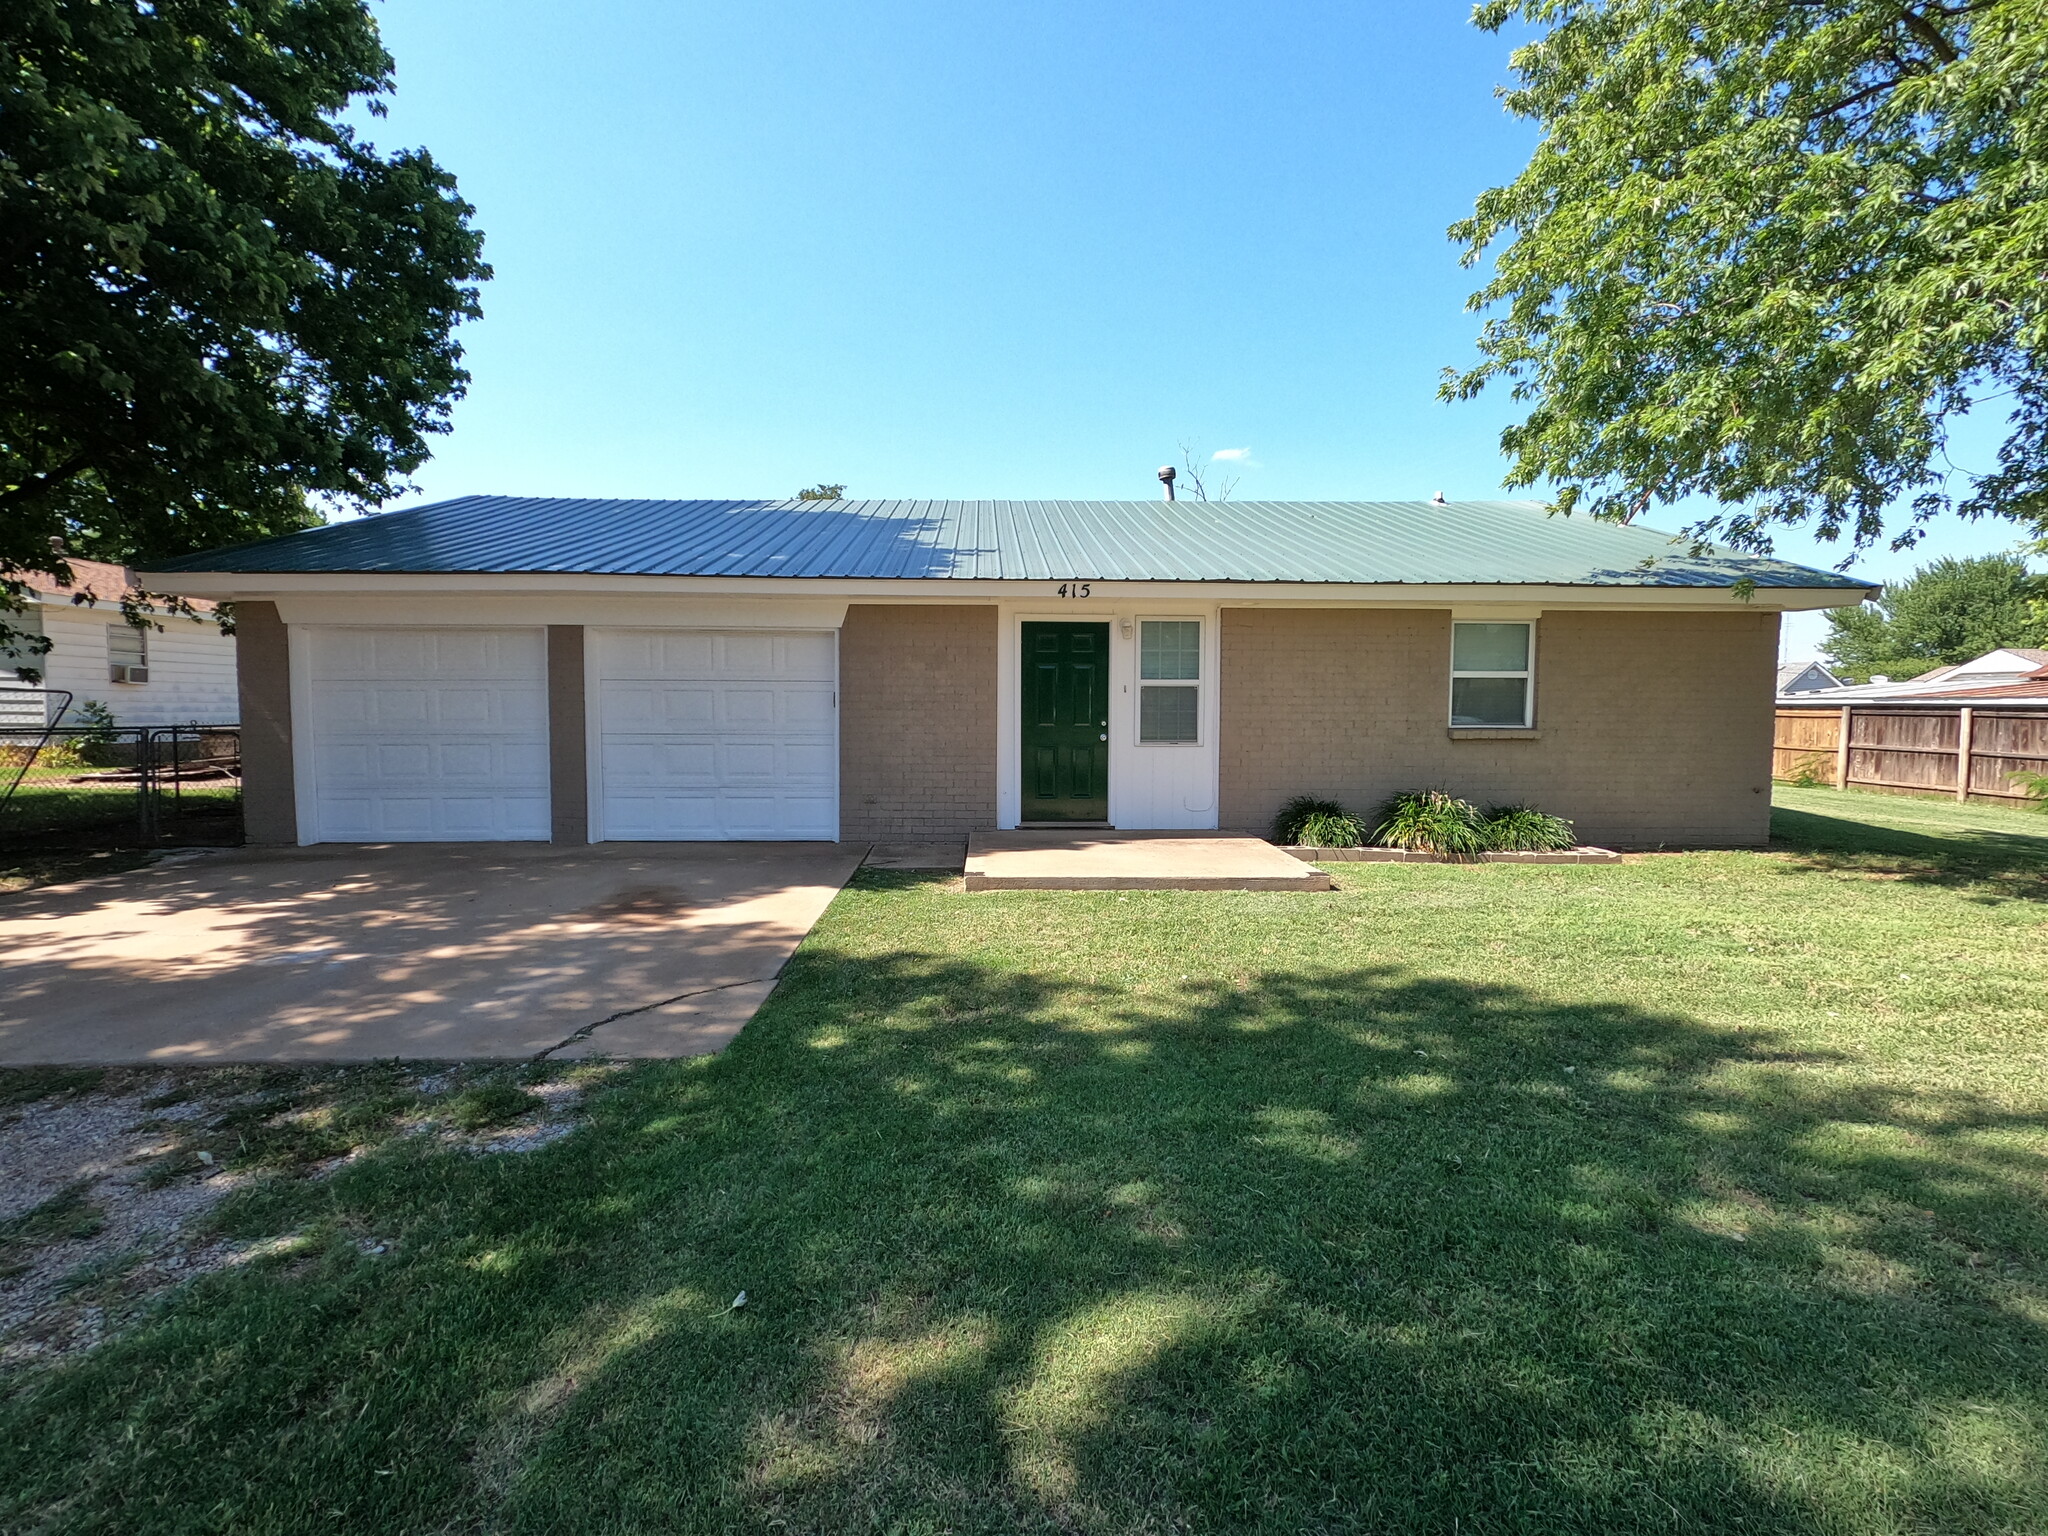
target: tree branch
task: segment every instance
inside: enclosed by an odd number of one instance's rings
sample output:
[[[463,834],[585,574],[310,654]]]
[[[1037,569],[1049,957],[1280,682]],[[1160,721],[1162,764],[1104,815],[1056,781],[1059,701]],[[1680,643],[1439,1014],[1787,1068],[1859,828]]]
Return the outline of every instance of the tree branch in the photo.
[[[1959,61],[1960,53],[1947,37],[1924,16],[1904,4],[1896,6],[1899,19],[1947,64]]]
[[[91,456],[81,451],[55,470],[0,492],[0,512],[33,501],[53,488],[75,477],[89,466]]]

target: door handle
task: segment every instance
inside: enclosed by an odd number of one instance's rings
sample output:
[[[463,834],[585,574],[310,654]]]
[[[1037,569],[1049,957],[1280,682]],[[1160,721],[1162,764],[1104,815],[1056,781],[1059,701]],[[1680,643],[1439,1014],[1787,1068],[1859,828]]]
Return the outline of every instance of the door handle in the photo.
[[[1103,732],[1099,737],[1100,741],[1106,742],[1107,738],[1106,732]]]

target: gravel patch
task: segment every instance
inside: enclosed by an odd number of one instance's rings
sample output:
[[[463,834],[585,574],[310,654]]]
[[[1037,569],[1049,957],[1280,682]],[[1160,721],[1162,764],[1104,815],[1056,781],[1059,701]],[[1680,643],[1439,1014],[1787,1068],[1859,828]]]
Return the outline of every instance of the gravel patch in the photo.
[[[119,1070],[92,1085],[54,1084],[41,1097],[0,1107],[0,1369],[94,1346],[152,1297],[190,1278],[271,1256],[311,1240],[304,1235],[231,1243],[209,1233],[205,1218],[224,1198],[258,1177],[283,1173],[318,1179],[332,1176],[397,1136],[425,1136],[452,1150],[481,1155],[528,1153],[550,1145],[574,1131],[586,1090],[616,1069],[581,1067],[569,1077],[517,1084],[536,1103],[503,1123],[464,1129],[449,1118],[450,1097],[506,1080],[498,1069],[440,1065],[392,1078],[352,1080],[315,1072],[295,1081],[230,1069],[169,1072]],[[347,1151],[288,1159],[298,1128],[317,1128],[340,1107],[366,1100],[385,1106],[328,1141],[353,1138]],[[221,1166],[266,1137],[239,1169]],[[377,1237],[363,1251],[382,1255],[393,1249]]]
[[[166,1086],[159,1083],[134,1092],[40,1100],[0,1112],[0,1221],[14,1221],[69,1194],[78,1212],[79,1235],[0,1246],[0,1366],[97,1343],[108,1328],[107,1309],[78,1295],[117,1278],[124,1293],[152,1290],[233,1261],[230,1245],[189,1243],[184,1230],[245,1181],[241,1176],[204,1167],[163,1181],[147,1178],[156,1162],[176,1149],[165,1121],[197,1119],[205,1110],[189,1102],[151,1111],[144,1102]]]

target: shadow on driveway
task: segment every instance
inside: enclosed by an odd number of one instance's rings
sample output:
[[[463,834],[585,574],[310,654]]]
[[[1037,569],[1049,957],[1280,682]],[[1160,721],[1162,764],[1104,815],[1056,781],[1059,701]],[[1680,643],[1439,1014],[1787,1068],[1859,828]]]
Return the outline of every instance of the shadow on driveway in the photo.
[[[788,957],[860,860],[860,844],[624,844],[562,850],[545,844],[390,845],[240,850],[0,899],[0,1064],[533,1057],[542,1053],[688,1055],[723,1044],[761,1002]],[[645,1011],[675,1002],[659,1019]]]

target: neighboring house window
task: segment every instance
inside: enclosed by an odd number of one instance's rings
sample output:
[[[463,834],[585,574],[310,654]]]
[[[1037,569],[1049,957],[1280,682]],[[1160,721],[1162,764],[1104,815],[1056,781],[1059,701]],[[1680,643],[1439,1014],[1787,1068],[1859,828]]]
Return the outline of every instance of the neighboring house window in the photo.
[[[107,625],[107,640],[110,680],[119,683],[144,683],[148,681],[146,631],[126,623]]]
[[[1139,739],[1141,743],[1185,744],[1197,741],[1199,715],[1200,625],[1198,621],[1146,621],[1140,623],[1140,662]]]
[[[1455,727],[1496,727],[1527,728],[1531,723],[1533,624],[1526,622],[1458,622],[1453,624],[1453,643],[1450,724]]]

